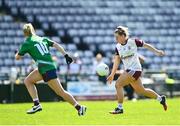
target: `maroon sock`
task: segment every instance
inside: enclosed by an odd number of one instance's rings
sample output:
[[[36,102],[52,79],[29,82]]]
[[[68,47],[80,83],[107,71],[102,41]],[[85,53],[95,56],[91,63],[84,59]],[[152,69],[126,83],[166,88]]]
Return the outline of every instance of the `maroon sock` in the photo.
[[[78,110],[82,107],[81,106],[77,104],[75,107],[77,111]]]

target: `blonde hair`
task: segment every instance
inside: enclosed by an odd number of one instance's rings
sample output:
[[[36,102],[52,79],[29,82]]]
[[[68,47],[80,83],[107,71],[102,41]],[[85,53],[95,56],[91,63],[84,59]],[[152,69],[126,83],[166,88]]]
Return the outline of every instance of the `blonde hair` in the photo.
[[[118,26],[115,30],[114,33],[117,33],[119,35],[124,35],[127,39],[129,36],[129,32],[127,27],[122,26]]]
[[[35,35],[35,31],[34,28],[31,23],[26,23],[28,24],[24,24],[23,29],[24,33],[26,33],[26,35],[30,36],[31,35]]]

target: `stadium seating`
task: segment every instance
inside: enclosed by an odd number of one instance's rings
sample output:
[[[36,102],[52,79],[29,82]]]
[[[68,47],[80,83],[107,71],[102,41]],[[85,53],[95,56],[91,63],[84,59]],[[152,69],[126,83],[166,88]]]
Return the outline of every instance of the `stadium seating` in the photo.
[[[130,33],[131,36],[140,38],[152,44],[158,48],[164,49],[167,55],[164,57],[157,57],[147,50],[141,49],[139,52],[147,58],[151,69],[161,69],[163,66],[168,64],[173,65],[180,65],[180,24],[179,10],[180,4],[177,0],[158,0],[154,1],[138,0],[140,1],[129,0],[125,2],[122,0],[75,0],[58,0],[60,1],[52,0],[45,0],[41,1],[29,0],[22,1],[22,0],[5,0],[0,2],[3,12],[0,17],[0,71],[4,66],[6,67],[18,65],[19,66],[27,66],[30,60],[27,56],[26,60],[15,62],[13,58],[14,52],[24,40],[22,31],[21,30],[24,22],[30,22],[34,24],[38,34],[42,36],[47,36],[58,42],[62,43],[63,47],[72,53],[79,52],[81,58],[83,62],[84,68],[92,68],[92,60],[95,53],[99,51],[104,53],[106,63],[110,64],[112,56],[114,52],[115,42],[113,35],[114,28],[119,25],[124,25],[129,27]],[[65,61],[58,61],[63,72],[66,72]],[[59,59],[63,58],[56,51],[52,50],[54,56],[56,53]]]

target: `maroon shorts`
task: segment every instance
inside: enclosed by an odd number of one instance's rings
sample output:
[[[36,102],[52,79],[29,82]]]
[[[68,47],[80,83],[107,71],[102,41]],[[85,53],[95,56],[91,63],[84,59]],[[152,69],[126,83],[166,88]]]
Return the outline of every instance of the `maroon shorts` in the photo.
[[[137,71],[128,69],[125,71],[131,75],[131,76],[135,78],[136,81],[141,75],[142,71]]]

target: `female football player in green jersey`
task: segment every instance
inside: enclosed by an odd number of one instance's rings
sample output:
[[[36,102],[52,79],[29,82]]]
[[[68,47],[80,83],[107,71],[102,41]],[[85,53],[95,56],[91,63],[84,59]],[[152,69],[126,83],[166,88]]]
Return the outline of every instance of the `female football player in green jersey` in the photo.
[[[78,103],[73,97],[73,96],[63,89],[59,79],[57,78],[56,69],[55,63],[53,62],[52,57],[49,51],[49,47],[53,47],[63,54],[66,60],[67,64],[68,64],[72,63],[72,59],[65,51],[61,45],[47,38],[36,35],[35,31],[32,25],[32,24],[29,23],[24,25],[23,29],[24,35],[26,38],[25,42],[22,44],[20,50],[15,54],[15,58],[16,60],[20,60],[24,54],[28,53],[34,60],[37,64],[38,68],[33,71],[25,78],[24,82],[28,91],[34,102],[34,106],[29,110],[28,109],[27,114],[30,114],[35,113],[42,110],[42,107],[39,101],[37,90],[34,84],[38,81],[43,80],[48,83],[49,87],[53,89],[57,95],[61,96],[65,100],[75,107],[77,109],[79,117],[84,115],[86,111],[86,107],[78,104]]]

